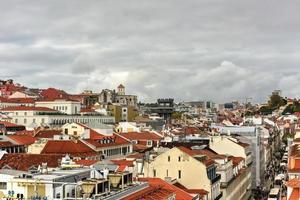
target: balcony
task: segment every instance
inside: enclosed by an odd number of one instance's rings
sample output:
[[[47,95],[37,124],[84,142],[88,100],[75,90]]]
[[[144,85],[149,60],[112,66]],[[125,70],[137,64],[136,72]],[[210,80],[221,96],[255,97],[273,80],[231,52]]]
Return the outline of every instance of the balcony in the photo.
[[[211,184],[213,184],[220,180],[221,179],[221,175],[220,174],[216,174],[216,177],[211,180]]]

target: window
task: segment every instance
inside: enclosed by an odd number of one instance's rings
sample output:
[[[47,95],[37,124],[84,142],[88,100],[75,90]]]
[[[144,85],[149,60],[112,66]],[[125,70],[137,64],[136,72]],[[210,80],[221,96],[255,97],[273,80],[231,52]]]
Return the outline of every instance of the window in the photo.
[[[65,128],[65,134],[68,134],[68,130],[69,129]]]
[[[181,179],[182,175],[181,177],[181,170],[178,170],[178,179]]]
[[[153,177],[156,177],[156,171],[157,170],[153,169]]]
[[[170,162],[170,156],[168,156],[168,162]]]
[[[178,158],[178,162],[181,162],[181,157],[179,156]]]
[[[24,122],[25,125],[27,123],[27,119],[25,117]]]
[[[42,123],[45,123],[45,119],[43,117],[41,120]]]
[[[138,144],[138,141],[137,140],[133,140],[132,143],[133,144]]]
[[[168,168],[166,171],[166,177],[168,177]]]
[[[15,119],[15,123],[17,124],[18,123],[18,119]]]
[[[148,140],[147,142],[147,146],[150,147],[152,146],[152,140]]]
[[[27,116],[27,112],[24,112],[24,115]]]
[[[0,182],[0,189],[5,190],[7,189],[7,183],[5,182]]]
[[[33,117],[33,123],[37,122],[36,121],[35,117],[34,119]]]
[[[15,115],[18,116],[18,112],[15,112]]]

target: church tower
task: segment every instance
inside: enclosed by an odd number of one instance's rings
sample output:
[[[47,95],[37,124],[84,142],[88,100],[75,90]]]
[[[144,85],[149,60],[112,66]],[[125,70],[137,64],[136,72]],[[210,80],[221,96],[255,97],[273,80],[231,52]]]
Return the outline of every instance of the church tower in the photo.
[[[125,88],[121,83],[117,88],[117,94],[120,95],[125,95]]]

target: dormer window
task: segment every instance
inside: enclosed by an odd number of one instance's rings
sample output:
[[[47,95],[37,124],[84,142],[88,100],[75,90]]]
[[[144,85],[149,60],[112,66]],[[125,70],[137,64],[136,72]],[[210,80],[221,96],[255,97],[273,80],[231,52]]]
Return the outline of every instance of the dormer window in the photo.
[[[132,144],[138,144],[138,141],[136,140],[132,140]]]
[[[148,147],[152,147],[153,143],[153,141],[151,140],[147,140],[147,145]]]

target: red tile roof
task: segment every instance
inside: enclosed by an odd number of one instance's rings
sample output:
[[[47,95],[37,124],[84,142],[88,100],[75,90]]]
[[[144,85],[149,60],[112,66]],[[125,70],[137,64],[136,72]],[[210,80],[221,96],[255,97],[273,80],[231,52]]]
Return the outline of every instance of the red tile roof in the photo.
[[[51,168],[55,168],[59,166],[62,158],[62,155],[52,155],[46,154],[48,155],[38,154],[28,154],[22,153],[24,154],[5,154],[0,161],[0,168],[3,168],[4,166],[8,166],[13,169],[17,170],[26,171],[31,167],[37,167],[43,163],[47,163],[47,166]]]
[[[101,140],[91,140],[93,139],[83,140],[96,148],[108,147],[122,145],[131,144],[130,142],[119,136],[115,134],[112,134],[114,135],[109,137],[105,136],[105,138],[109,138],[114,140],[114,142],[108,143],[101,143]]]
[[[107,138],[110,138],[106,136],[100,133],[99,133],[93,129],[84,124],[76,122],[78,123],[75,124],[77,124],[85,128],[85,129],[89,129],[90,131],[90,140],[99,140]]]
[[[35,99],[33,98],[9,98],[5,100],[6,99],[2,99],[1,103],[2,102],[12,103],[19,104],[33,104],[35,103]]]
[[[174,195],[174,192],[171,190],[165,189],[159,186],[150,186],[146,188],[132,194],[126,197],[122,198],[122,200],[151,200],[155,199],[156,200],[164,200],[168,199]]]
[[[61,133],[62,135],[61,130],[46,129],[44,130],[38,130],[35,134],[34,132],[34,137],[39,138],[52,138],[56,135],[61,135]]]
[[[233,165],[234,166],[240,165],[238,164],[240,163],[245,159],[241,157],[229,157],[232,159]]]
[[[36,140],[37,139],[29,135],[8,135],[8,137],[12,140],[14,140],[17,144],[22,145],[29,146],[27,145],[33,144]]]
[[[162,139],[162,137],[154,133],[150,132],[130,132],[126,133],[120,133],[118,134],[130,140],[136,140],[141,141],[150,140],[154,140],[158,141]]]
[[[3,126],[8,128],[15,127],[25,127],[22,125],[20,125],[13,123],[5,121],[0,121],[0,125],[1,124],[5,125]]]
[[[15,135],[26,135],[33,136],[34,134],[34,130],[29,130],[31,131],[27,130],[22,130],[24,131],[19,131],[15,132]]]
[[[133,150],[137,152],[144,152],[144,151],[152,149],[152,147],[148,147],[144,145],[140,144],[134,144],[133,146]]]
[[[14,144],[8,141],[0,141],[0,147],[4,147],[2,148],[9,147],[20,146],[22,145],[16,144]]]
[[[139,178],[139,181],[146,182],[148,182],[150,186],[160,186],[166,189],[174,191],[176,195],[176,200],[186,200],[193,199],[193,196],[186,192],[180,188],[179,188],[174,185],[170,184],[163,180],[159,178]]]
[[[203,150],[192,150],[188,148],[181,146],[180,147],[176,147],[179,149],[189,155],[193,157],[197,155],[203,155],[207,156],[207,158],[201,161],[201,162],[207,166],[213,165],[215,162],[209,157],[207,155]]]
[[[295,178],[293,179],[292,179],[286,182],[286,186],[294,188],[300,188],[300,179]]]
[[[46,89],[41,92],[41,96],[45,99],[52,100],[57,99],[61,99],[68,98],[69,95],[64,91],[63,90],[59,90],[54,88],[50,88]]]
[[[178,182],[177,182],[173,185],[191,194],[199,194],[200,196],[201,197],[202,197],[208,194],[209,192],[203,189],[188,189]]]
[[[117,165],[121,166],[122,165],[130,167],[133,167],[134,165],[134,161],[130,160],[123,159],[119,160],[112,160],[110,161]]]
[[[127,158],[132,158],[137,159],[145,157],[144,156],[144,154],[140,153],[133,153],[135,154],[128,155]]]
[[[94,112],[96,111],[90,108],[81,108],[80,112],[83,113],[89,113]]]
[[[51,112],[49,111],[53,112],[57,112],[58,111],[45,107],[41,107],[25,106],[17,106],[13,107],[8,107],[1,109],[0,110],[1,111],[42,111]]]
[[[79,141],[76,142],[71,140],[48,140],[46,144],[41,153],[46,154],[69,154],[73,156],[96,155],[96,152],[85,144],[83,142]]]
[[[300,196],[299,188],[293,188],[292,192],[289,198],[289,200],[299,200]]]

